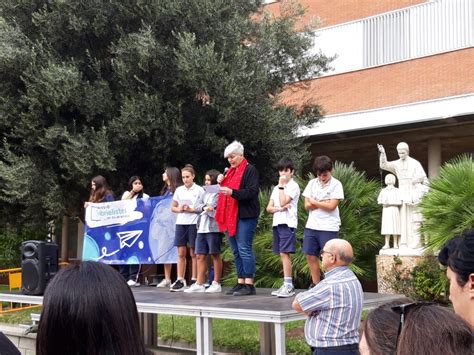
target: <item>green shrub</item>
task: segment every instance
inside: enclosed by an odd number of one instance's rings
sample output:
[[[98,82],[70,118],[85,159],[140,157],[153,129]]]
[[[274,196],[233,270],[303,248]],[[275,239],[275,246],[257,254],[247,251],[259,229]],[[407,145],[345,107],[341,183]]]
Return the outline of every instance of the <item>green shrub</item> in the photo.
[[[399,257],[394,256],[394,264],[392,270],[385,276],[385,281],[396,293],[403,294],[415,300],[443,303],[448,303],[448,280],[446,276],[445,271],[440,265],[436,257],[432,254],[423,257],[411,271],[401,266],[402,263]]]
[[[355,260],[351,267],[354,272],[361,278],[371,279],[375,277],[375,255],[382,245],[382,238],[380,234],[380,226],[381,210],[376,202],[379,190],[379,186],[376,182],[368,180],[363,172],[359,172],[351,165],[336,162],[334,166],[334,175],[343,185],[345,197],[339,206],[341,221],[340,235],[351,243],[354,249]],[[267,189],[260,192],[261,211],[254,244],[257,261],[256,285],[260,287],[280,287],[282,274],[282,267],[279,255],[273,254],[272,249],[272,215],[265,211],[272,191]],[[293,270],[293,281],[296,288],[305,288],[309,285],[310,274],[305,255],[301,251],[304,227],[309,213],[304,208],[304,199],[301,195],[298,207],[298,227],[296,232],[297,242],[297,252],[292,256]],[[306,179],[296,178],[302,193],[307,184],[314,176],[310,173]],[[235,268],[232,268],[225,280],[228,285],[234,283],[236,278]],[[230,248],[226,246],[223,254],[226,261],[232,263],[233,257]]]
[[[422,232],[428,237],[428,249],[432,251],[438,250],[451,238],[474,226],[474,163],[471,155],[462,155],[446,163],[442,166],[438,177],[434,178],[430,181],[430,190],[420,204],[422,213],[424,220],[422,227]]]

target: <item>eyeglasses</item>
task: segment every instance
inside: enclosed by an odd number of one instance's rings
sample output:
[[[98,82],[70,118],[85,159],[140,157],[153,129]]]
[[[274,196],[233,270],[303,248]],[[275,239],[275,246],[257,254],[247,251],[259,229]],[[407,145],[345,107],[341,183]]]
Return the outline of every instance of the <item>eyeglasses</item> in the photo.
[[[319,256],[322,261],[323,254],[326,254],[324,253],[334,256],[336,255],[334,253],[323,250],[322,249]]]
[[[403,304],[391,307],[392,310],[396,313],[400,315],[400,320],[397,333],[396,345],[398,345],[398,341],[403,327],[405,322],[405,319],[408,313],[411,309],[434,304],[433,302],[415,302],[411,303]]]

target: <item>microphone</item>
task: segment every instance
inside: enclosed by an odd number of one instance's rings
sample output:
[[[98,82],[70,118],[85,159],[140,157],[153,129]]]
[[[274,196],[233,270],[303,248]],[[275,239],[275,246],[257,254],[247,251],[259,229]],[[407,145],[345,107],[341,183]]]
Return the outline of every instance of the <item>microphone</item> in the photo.
[[[229,170],[229,169],[227,166],[224,170],[223,174],[225,178],[226,175]]]

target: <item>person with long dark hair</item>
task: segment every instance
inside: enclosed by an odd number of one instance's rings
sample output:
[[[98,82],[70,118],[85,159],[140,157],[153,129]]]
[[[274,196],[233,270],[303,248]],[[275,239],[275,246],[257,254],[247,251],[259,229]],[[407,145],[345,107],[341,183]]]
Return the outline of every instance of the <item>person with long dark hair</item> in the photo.
[[[148,194],[144,193],[143,189],[144,191],[142,180],[140,177],[135,175],[130,178],[128,182],[128,189],[124,192],[122,196],[122,200],[127,200],[141,198],[149,198]],[[140,272],[141,266],[140,264],[128,264],[126,265],[122,265],[119,269],[120,273],[126,278],[128,286],[133,286],[137,287],[141,285],[138,280]]]
[[[114,195],[108,184],[106,178],[100,175],[98,175],[91,179],[91,186],[90,195],[88,201],[84,205],[85,209],[89,203],[111,202],[115,200]]]
[[[143,190],[144,190],[142,180],[139,176],[133,176],[129,179],[128,184],[128,190],[124,192],[121,199],[123,200],[141,198],[149,198],[149,195],[145,194]]]
[[[173,195],[178,187],[182,185],[181,173],[179,169],[175,167],[167,167],[162,175],[162,178],[164,183],[163,187],[160,192],[160,195],[163,196]],[[171,287],[171,278],[172,264],[165,263],[164,266],[164,278],[158,283],[156,287],[160,288]]]
[[[39,324],[36,345],[36,355],[55,355],[72,354],[89,355],[112,354],[143,355],[147,353],[144,346],[140,331],[138,314],[134,298],[131,291],[120,274],[106,264],[90,261],[85,261],[79,264],[71,265],[58,272],[46,289],[43,301],[43,308]]]
[[[389,355],[407,355],[411,354],[422,355],[440,354],[447,355],[468,355],[473,354],[474,336],[469,324],[449,309],[430,303],[419,303],[405,298],[379,307],[369,313],[362,326],[362,335],[359,346],[360,355],[380,354]]]

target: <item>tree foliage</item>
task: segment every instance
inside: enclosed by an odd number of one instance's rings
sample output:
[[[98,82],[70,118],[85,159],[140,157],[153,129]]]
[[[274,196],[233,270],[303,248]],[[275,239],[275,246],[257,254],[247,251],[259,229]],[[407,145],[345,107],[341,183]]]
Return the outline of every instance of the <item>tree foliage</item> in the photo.
[[[422,227],[423,234],[428,238],[428,249],[432,251],[440,250],[447,241],[457,235],[461,235],[466,230],[474,227],[474,164],[472,156],[466,154],[458,157],[446,163],[441,167],[439,175],[430,181],[430,190],[421,202],[421,209],[424,220]]]
[[[64,214],[73,216],[82,214],[82,202],[87,194],[86,186],[91,176],[101,173],[107,177],[115,190],[123,190],[130,175],[140,174],[144,179],[148,192],[156,193],[161,185],[161,173],[165,165],[181,166],[189,162],[201,170],[223,167],[222,150],[232,139],[243,141],[247,157],[261,170],[263,182],[271,175],[272,166],[284,151],[298,162],[304,157],[301,139],[296,137],[298,125],[312,123],[319,115],[319,107],[311,102],[302,110],[281,105],[276,96],[287,82],[317,75],[327,69],[328,57],[306,53],[312,42],[311,30],[297,34],[293,28],[303,12],[298,6],[289,6],[280,19],[260,12],[260,0],[121,1],[69,0],[3,0],[0,4],[0,115],[0,173],[1,203],[4,208],[16,208],[21,216],[40,222],[46,219],[58,219]]]

